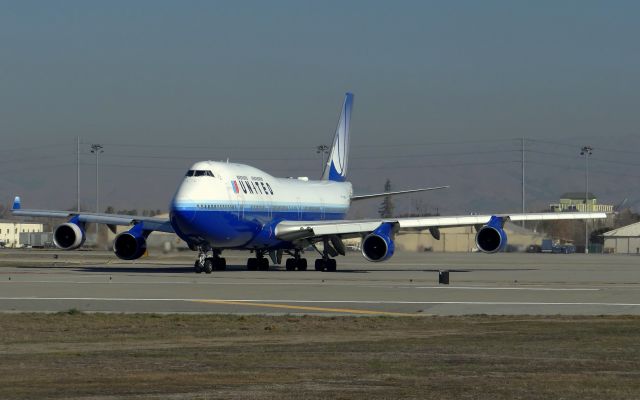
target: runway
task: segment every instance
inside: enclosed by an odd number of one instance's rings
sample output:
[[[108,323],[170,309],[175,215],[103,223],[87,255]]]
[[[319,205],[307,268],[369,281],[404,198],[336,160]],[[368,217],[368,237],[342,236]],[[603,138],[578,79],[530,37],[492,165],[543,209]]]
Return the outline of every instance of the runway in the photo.
[[[281,314],[370,315],[403,316],[484,314],[535,315],[563,314],[567,315],[640,314],[640,259],[633,256],[534,254],[464,254],[398,253],[388,263],[369,263],[356,252],[338,259],[338,272],[287,271],[281,266],[269,271],[247,271],[244,265],[246,253],[227,253],[228,270],[205,274],[195,274],[192,267],[193,253],[185,253],[150,257],[134,263],[124,263],[108,252],[72,252],[25,250],[0,250],[0,312],[54,312],[75,309],[90,312]],[[438,285],[438,270],[450,270],[450,285]]]

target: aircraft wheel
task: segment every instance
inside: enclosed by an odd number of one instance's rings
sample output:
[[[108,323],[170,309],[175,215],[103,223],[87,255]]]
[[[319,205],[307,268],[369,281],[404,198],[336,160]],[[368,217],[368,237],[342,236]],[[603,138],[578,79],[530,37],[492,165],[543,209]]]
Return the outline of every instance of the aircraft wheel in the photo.
[[[226,259],[224,258],[217,258],[216,260],[215,258],[214,269],[217,270],[222,271],[226,270]]]
[[[290,258],[286,260],[286,265],[285,267],[287,271],[293,271],[296,269],[296,265],[295,261],[297,261],[293,258]]]
[[[325,263],[323,259],[316,259],[315,262],[315,270],[318,271],[324,271],[325,267]]]
[[[205,273],[209,274],[212,272],[213,268],[213,263],[211,259],[209,258],[207,258],[204,263],[203,270]]]
[[[269,269],[269,260],[266,258],[261,258],[259,259],[258,260],[258,266],[259,270],[264,271],[270,270]]]
[[[326,271],[331,272],[335,272],[337,269],[337,263],[335,259],[330,259],[326,260]]]
[[[254,271],[258,269],[258,262],[257,258],[249,258],[247,262],[247,269],[250,271]]]
[[[307,260],[303,258],[297,260],[297,270],[300,271],[306,271],[307,269]]]
[[[194,268],[196,273],[202,273],[203,267],[199,260],[196,260],[194,264]]]

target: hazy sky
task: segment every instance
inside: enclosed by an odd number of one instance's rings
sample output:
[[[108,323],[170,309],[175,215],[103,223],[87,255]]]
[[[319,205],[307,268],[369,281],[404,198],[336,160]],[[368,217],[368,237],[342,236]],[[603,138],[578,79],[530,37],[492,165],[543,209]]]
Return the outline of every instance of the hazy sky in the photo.
[[[639,198],[637,160],[640,93],[640,3],[635,1],[162,1],[0,1],[0,203],[6,203],[16,191],[22,193],[30,206],[72,207],[75,200],[74,139],[79,135],[83,142],[83,202],[91,208],[95,197],[94,160],[88,153],[88,142],[105,144],[102,203],[131,208],[165,208],[183,171],[196,159],[226,159],[252,163],[276,175],[318,175],[320,162],[313,148],[320,143],[330,143],[344,91],[353,91],[357,95],[352,124],[352,179],[358,191],[379,191],[389,176],[398,188],[455,183],[459,189],[426,198],[432,206],[459,212],[486,208],[490,205],[519,209],[519,137],[528,138],[532,204],[546,204],[563,191],[584,190],[583,162],[577,155],[579,146],[588,143],[596,147],[593,160],[593,185],[604,199]],[[615,186],[612,177],[620,170],[628,175]]]

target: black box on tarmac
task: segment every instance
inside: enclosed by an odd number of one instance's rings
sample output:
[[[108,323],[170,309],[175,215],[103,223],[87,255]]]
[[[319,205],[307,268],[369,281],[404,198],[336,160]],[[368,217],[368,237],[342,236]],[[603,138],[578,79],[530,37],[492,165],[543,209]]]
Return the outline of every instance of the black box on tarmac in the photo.
[[[439,278],[439,284],[444,284],[448,285],[449,283],[449,271],[447,270],[441,270],[440,272],[439,270],[439,275],[438,280]]]

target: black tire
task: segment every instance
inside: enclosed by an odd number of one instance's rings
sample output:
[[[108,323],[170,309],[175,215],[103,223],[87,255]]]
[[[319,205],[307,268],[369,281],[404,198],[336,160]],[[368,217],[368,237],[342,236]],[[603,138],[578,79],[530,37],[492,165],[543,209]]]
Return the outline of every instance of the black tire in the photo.
[[[258,267],[260,271],[268,271],[269,269],[269,260],[266,258],[262,258],[258,259]]]
[[[330,259],[326,260],[326,270],[329,272],[335,272],[337,269],[337,263],[335,259]]]
[[[300,271],[306,271],[307,269],[307,260],[303,258],[297,260],[297,270]]]
[[[206,274],[210,274],[212,272],[213,268],[213,261],[209,258],[207,258],[204,263],[203,270]]]
[[[196,260],[194,264],[194,268],[196,273],[202,273],[203,269],[203,267],[200,262],[199,260]]]
[[[218,259],[213,259],[215,260],[214,265],[214,270],[221,271],[227,270],[226,269],[226,259],[222,258],[216,258]]]
[[[258,260],[255,258],[249,258],[247,262],[247,269],[250,271],[254,271],[258,269]]]
[[[294,271],[296,268],[295,262],[296,260],[292,258],[290,258],[286,260],[286,265],[285,267],[287,271]]]
[[[315,262],[315,270],[318,271],[324,271],[325,269],[325,263],[323,259],[316,259]]]

